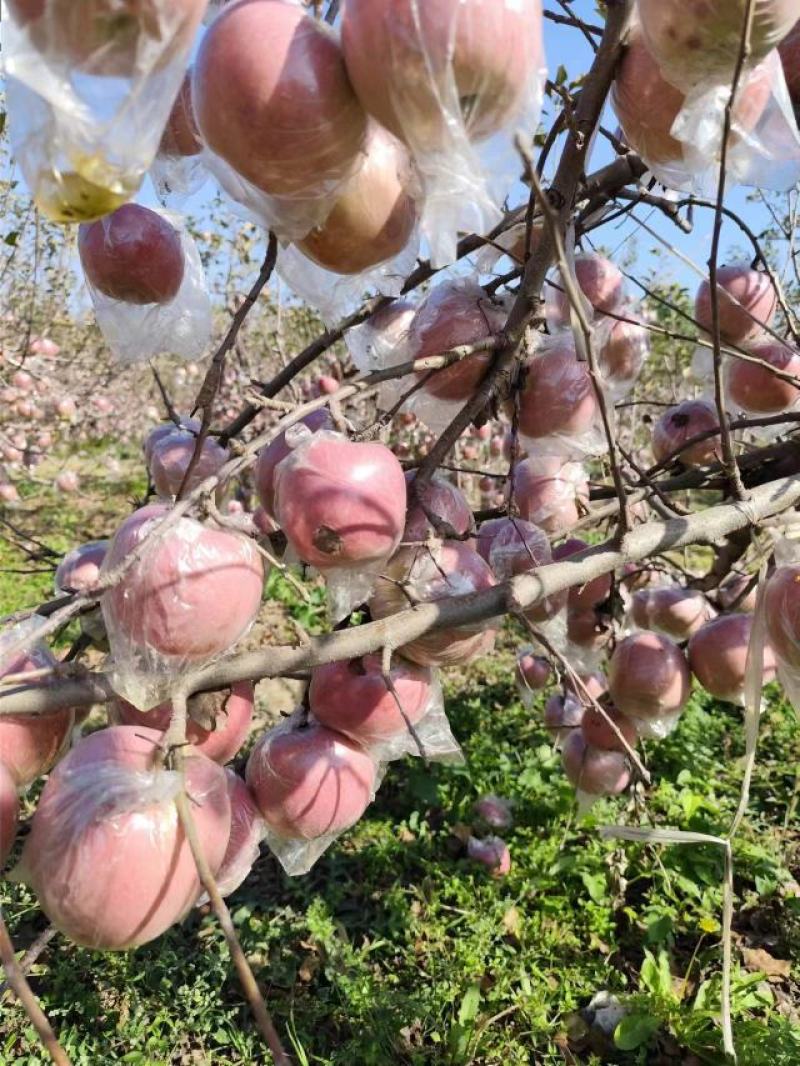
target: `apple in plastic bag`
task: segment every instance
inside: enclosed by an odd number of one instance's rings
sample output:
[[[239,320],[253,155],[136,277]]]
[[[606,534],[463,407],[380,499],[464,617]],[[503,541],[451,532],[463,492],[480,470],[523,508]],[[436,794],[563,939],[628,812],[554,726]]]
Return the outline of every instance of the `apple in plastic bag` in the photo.
[[[375,763],[366,751],[343,735],[321,725],[267,733],[256,745],[247,763],[246,780],[261,814],[269,826],[277,835],[286,839],[315,839],[347,829],[360,819],[372,799],[376,776]]]
[[[579,448],[581,437],[592,431],[596,425],[599,413],[595,389],[589,374],[587,364],[579,361],[572,340],[565,338],[531,357],[527,364],[527,375],[519,397],[519,429],[521,434],[535,440],[553,436],[576,439]]]
[[[429,534],[438,535],[427,515],[422,504],[436,517],[449,525],[456,535],[462,536],[469,532],[473,524],[473,513],[462,491],[445,477],[440,475],[434,475],[423,490],[421,503],[415,496],[413,486],[417,471],[411,470],[405,473],[408,490],[408,504],[405,528],[403,534],[403,542],[427,541]]]
[[[800,352],[771,338],[767,338],[762,341],[748,345],[748,354],[759,362],[755,362],[730,356],[727,370],[727,386],[728,396],[732,404],[746,412],[766,415],[785,411],[797,404],[800,399],[800,387],[773,374],[771,367],[800,380]]]
[[[688,655],[691,668],[700,685],[710,694],[718,699],[739,702],[744,691],[748,653],[754,616],[747,613],[731,613],[719,617],[708,622],[692,636],[688,648]],[[776,676],[776,661],[774,653],[769,644],[765,643],[763,650],[764,684],[771,682]]]
[[[339,44],[330,27],[306,14],[300,6],[276,0],[240,0],[227,6],[212,23],[203,39],[193,67],[192,96],[196,120],[206,145],[253,185],[271,195],[297,200],[328,195],[357,168],[366,133],[367,119],[349,81]]]
[[[83,223],[79,228],[78,245],[79,255],[87,280],[96,289],[113,300],[136,305],[163,304],[171,302],[179,292],[184,277],[185,259],[180,233],[161,215],[139,204],[125,204],[110,215],[91,223]]]
[[[118,726],[98,731],[82,739],[51,774],[41,796],[21,860],[21,879],[31,886],[50,921],[73,943],[98,950],[125,950],[151,941],[187,915],[203,889],[173,801],[181,784],[177,773],[154,769],[161,733],[136,726]],[[189,747],[186,751],[185,782],[199,841],[212,872],[216,875],[222,863],[230,834],[231,811],[224,769]]]
[[[674,584],[641,589],[632,594],[631,613],[635,624],[643,629],[653,629],[679,642],[686,641],[714,616],[713,609],[703,593],[697,590],[687,589]]]
[[[384,681],[380,655],[370,655],[359,659],[331,663],[313,668],[309,693],[309,706],[314,716],[321,724],[344,734],[357,742],[367,745],[407,732],[409,723],[413,726],[419,722],[429,707],[432,688],[432,674],[430,669],[394,657],[390,674],[396,697]]]
[[[543,65],[541,0],[429,0],[424,5],[415,0],[347,0],[342,22],[342,44],[349,74],[360,100],[380,123],[417,150],[434,151],[441,148],[443,128],[462,117],[470,140],[481,140],[501,130],[518,114],[533,81]]]
[[[379,443],[355,443],[337,434],[322,432],[307,439],[282,462],[275,473],[276,518],[299,559],[322,570],[341,567],[351,569],[375,564],[391,555],[400,543],[405,523],[406,501],[406,484],[402,467],[389,448]]]
[[[102,609],[113,649],[116,636],[139,650],[198,662],[228,650],[247,632],[259,609],[263,589],[264,567],[254,543],[240,534],[205,525],[183,515],[165,534],[157,534],[143,556],[129,568],[117,585],[103,595]],[[115,535],[104,564],[104,572],[111,570],[142,542],[171,510],[162,503],[141,508],[123,522]]]
[[[573,786],[592,796],[612,796],[620,794],[628,787],[631,778],[630,767],[626,755],[619,751],[590,747],[587,743],[581,731],[576,729],[566,738],[562,751],[562,765],[568,779]]]
[[[647,720],[653,720],[680,713],[688,700],[691,686],[689,666],[681,649],[668,637],[650,632],[639,632],[628,636],[618,643],[611,658],[608,672],[609,694],[613,703],[622,713]]]
[[[721,441],[718,433],[683,448],[684,444],[702,434],[719,429],[719,420],[716,405],[708,400],[686,400],[666,411],[659,419],[653,429],[652,444],[654,456],[659,464],[667,460],[679,461],[686,466],[704,466],[721,459]]]
[[[198,438],[193,432],[175,427],[174,431],[164,435],[152,446],[148,465],[151,478],[158,495],[163,498],[170,498],[178,495],[194,454]],[[190,492],[210,476],[216,475],[230,457],[228,451],[207,436],[200,450],[199,456],[184,490]]]
[[[717,277],[720,334],[723,340],[731,344],[739,345],[760,333],[763,328],[772,325],[778,305],[777,295],[767,274],[753,269],[746,264],[732,264],[718,268]],[[706,280],[699,285],[695,303],[695,318],[701,329],[710,334],[712,330],[712,307],[710,282]]]
[[[5,862],[13,846],[16,836],[20,808],[16,780],[9,770],[4,764],[0,763],[0,869]]]
[[[275,517],[275,472],[277,467],[293,450],[289,442],[302,432],[301,426],[306,427],[311,433],[323,429],[333,429],[333,424],[328,407],[316,409],[299,420],[297,424],[282,432],[259,452],[254,475],[256,492],[259,498],[261,505],[268,516]]]

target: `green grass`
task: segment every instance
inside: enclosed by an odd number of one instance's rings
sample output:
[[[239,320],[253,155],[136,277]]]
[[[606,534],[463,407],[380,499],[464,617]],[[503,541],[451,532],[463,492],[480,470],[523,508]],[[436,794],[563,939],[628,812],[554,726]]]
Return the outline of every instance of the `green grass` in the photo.
[[[466,756],[465,765],[424,767],[417,759],[393,764],[371,809],[303,878],[289,879],[265,853],[248,881],[229,901],[240,936],[277,1021],[300,1066],[387,1066],[606,1063],[635,1064],[684,1063],[691,1052],[702,1062],[722,1063],[719,1015],[721,859],[713,847],[655,847],[601,841],[597,828],[611,822],[654,824],[724,834],[736,805],[742,769],[741,711],[696,694],[674,736],[646,750],[654,786],[597,807],[582,820],[541,723],[541,707],[525,711],[512,684],[513,644],[510,634],[501,653],[447,678],[447,709]],[[241,998],[215,919],[197,912],[177,929],[134,953],[107,956],[73,947],[57,936],[32,972],[32,982],[74,1064],[246,1064],[270,1062]],[[796,977],[773,978],[745,969],[740,947],[761,948],[800,967],[800,846],[793,812],[800,734],[794,712],[770,691],[748,819],[736,844],[735,1030],[744,1066],[795,1066],[800,1061]],[[476,799],[487,791],[507,796],[514,804],[515,825],[506,835],[514,859],[510,876],[498,881],[468,862],[458,835]],[[123,513],[140,484],[122,478],[118,499],[102,505],[59,500],[58,529],[43,531],[30,504],[15,520],[59,550],[113,527],[114,508]],[[7,999],[0,1010],[0,1066],[32,1066],[47,1062],[24,1015]],[[25,888],[0,884],[5,914],[18,948],[25,949],[48,924]],[[631,1012],[614,1039],[589,1026],[584,1008],[603,989],[620,996]],[[8,611],[49,592],[51,578],[0,575],[0,610]],[[299,607],[285,581],[274,577],[268,589],[315,629],[322,621],[319,604]],[[18,562],[18,552],[0,548],[0,570]]]

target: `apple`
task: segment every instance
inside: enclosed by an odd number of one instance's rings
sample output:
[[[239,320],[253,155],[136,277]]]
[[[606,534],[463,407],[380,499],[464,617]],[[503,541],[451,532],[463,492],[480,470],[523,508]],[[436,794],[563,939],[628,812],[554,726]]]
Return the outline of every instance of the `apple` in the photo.
[[[225,772],[231,811],[231,829],[224,858],[216,878],[218,889],[223,897],[230,895],[244,882],[259,856],[260,844],[264,834],[265,825],[251,793],[244,780],[228,767]]]
[[[616,312],[621,310],[625,295],[625,279],[618,267],[608,259],[596,253],[582,253],[575,256],[574,262],[575,274],[579,289],[592,308],[599,312]],[[551,285],[548,297],[548,316],[554,324],[567,328],[570,323],[570,301],[559,275],[556,279],[557,287]]]
[[[650,629],[663,634],[678,642],[687,640],[715,615],[713,609],[703,593],[697,590],[686,589],[676,585],[663,585],[639,590],[633,593],[631,608],[632,617],[635,624],[643,629]]]
[[[476,344],[492,337],[502,329],[506,318],[504,310],[492,301],[481,287],[471,281],[459,280],[444,283],[433,288],[421,305],[410,325],[407,344],[408,358],[416,360],[441,355],[460,347]],[[474,353],[438,371],[417,370],[418,379],[425,378],[425,391],[438,399],[453,402],[469,399],[480,384],[493,358],[492,351]]]
[[[757,336],[764,328],[772,325],[777,309],[777,296],[770,279],[765,273],[752,269],[745,262],[720,267],[717,276],[720,333],[723,340],[730,344],[741,345]],[[695,304],[695,319],[700,328],[710,335],[712,328],[711,285],[706,279],[698,287]]]
[[[551,535],[566,532],[580,521],[579,503],[588,504],[589,490],[586,472],[581,463],[567,462],[556,456],[531,456],[515,465],[513,472],[513,498],[522,517],[538,526]]]
[[[437,535],[424,509],[422,504],[435,516],[448,524],[455,534],[462,536],[467,534],[473,527],[473,514],[464,494],[451,482],[443,476],[434,475],[423,491],[421,503],[415,494],[414,487],[416,471],[411,470],[404,473],[407,485],[408,503],[405,527],[402,539],[404,543],[426,541],[430,535]]]
[[[516,676],[518,689],[522,691],[537,691],[546,688],[552,675],[552,666],[548,659],[528,651],[518,653],[516,665]]]
[[[568,604],[571,610],[575,612],[586,611],[596,607],[606,601],[611,594],[612,584],[612,578],[610,574],[605,574],[598,578],[593,579],[583,585],[571,587],[569,591]],[[564,561],[581,552],[588,550],[591,545],[578,538],[570,538],[559,545],[553,550],[552,557],[554,562]]]
[[[586,708],[581,721],[581,730],[584,739],[589,748],[613,751],[625,751],[636,746],[637,740],[637,730],[635,724],[627,717],[613,707],[604,708],[605,714],[596,706],[591,705]],[[623,740],[621,740],[610,723],[617,727]]]
[[[506,517],[487,521],[479,527],[476,538],[476,545],[479,553],[487,562],[498,581],[506,581],[517,575],[529,573],[553,561],[548,537],[541,529],[521,519]],[[534,622],[542,622],[555,616],[565,605],[567,596],[559,593],[544,600],[525,610],[525,617]]]
[[[109,540],[98,540],[85,543],[73,549],[62,559],[55,573],[55,589],[59,595],[67,591],[86,592],[92,589],[98,581],[101,567],[109,546]]]
[[[405,732],[408,728],[407,720],[413,727],[422,719],[430,704],[433,678],[431,670],[394,657],[390,676],[397,698],[388,688],[383,676],[380,655],[371,655],[358,659],[331,663],[313,668],[308,698],[311,711],[317,721],[365,746],[377,743]]]
[[[789,93],[793,104],[796,109],[800,106],[800,19],[782,42],[779,48]]]
[[[359,746],[342,735],[321,725],[315,724],[295,729],[280,728],[264,735],[253,750],[246,767],[246,780],[261,814],[272,831],[284,839],[313,839],[342,832],[358,821],[371,801],[376,783],[376,769],[372,758]]]
[[[301,419],[297,424],[282,432],[259,452],[254,475],[256,493],[267,516],[274,517],[275,511],[275,472],[278,466],[293,450],[292,445],[302,440],[302,427],[306,427],[311,433],[323,429],[332,429],[333,425],[329,410],[325,407],[316,409]]]
[[[13,846],[16,836],[20,810],[16,780],[6,766],[0,763],[0,869],[4,865]]]
[[[429,0],[422,6],[415,0],[348,0],[343,13],[342,45],[349,74],[361,102],[380,123],[419,152],[439,151],[449,126],[461,117],[471,140],[480,141],[504,129],[519,112],[543,63],[541,0],[515,0],[514,4],[492,0]]]
[[[562,751],[562,765],[567,777],[573,786],[592,796],[611,796],[620,794],[627,788],[631,778],[630,768],[626,756],[622,752],[591,747],[587,743],[581,731],[576,729],[566,738]]]
[[[173,431],[162,436],[152,445],[148,464],[150,476],[159,496],[166,498],[177,496],[190,465],[197,445],[197,436],[189,430],[182,430],[175,427]],[[202,445],[198,459],[185,490],[190,492],[209,477],[217,474],[230,457],[228,451],[207,436]]]
[[[417,207],[412,193],[414,178],[407,152],[402,144],[376,124],[371,124],[364,155],[358,168],[335,192],[331,210],[325,220],[297,243],[298,248],[315,263],[332,272],[344,275],[360,274],[397,256],[407,245],[414,231],[417,219]]]
[[[228,650],[247,632],[260,607],[264,576],[262,560],[253,542],[240,534],[205,525],[184,515],[165,534],[157,534],[141,556],[126,572],[120,581],[102,596],[102,609],[113,652],[116,637],[132,648],[196,662]],[[148,537],[171,511],[165,504],[153,504],[135,511],[117,530],[103,565],[103,573],[110,572]]]
[[[366,135],[366,116],[349,81],[337,38],[327,25],[305,13],[300,6],[276,0],[240,0],[227,6],[210,26],[201,43],[192,71],[192,98],[197,125],[207,146],[249,182],[270,195],[298,200],[329,195],[356,170]]]
[[[494,586],[496,582],[489,567],[479,554],[461,542],[445,541],[433,547],[423,546],[403,548],[388,562],[377,582],[369,604],[372,617],[377,620],[388,617],[416,603],[434,602],[452,596],[484,591]],[[423,666],[463,665],[492,648],[496,629],[489,622],[475,627],[469,625],[431,631],[403,646],[400,650],[405,657]]]
[[[733,573],[727,576],[719,588],[717,594],[717,601],[722,610],[727,611],[733,609],[744,612],[753,612],[756,608],[758,589],[758,585],[753,583],[753,575]]]
[[[138,726],[116,726],[85,736],[51,774],[43,790],[22,855],[21,879],[30,885],[49,920],[74,943],[97,950],[125,950],[153,940],[187,915],[202,891],[201,882],[173,800],[181,780],[172,772],[154,768],[161,734]],[[200,844],[213,874],[220,870],[230,833],[231,808],[223,769],[189,747],[186,752],[185,783]]]
[[[659,463],[679,460],[684,466],[705,466],[721,459],[721,444],[719,435],[710,436],[683,449],[683,444],[697,436],[720,428],[716,404],[706,400],[686,400],[667,410],[659,419],[653,429],[652,444],[654,456]]]
[[[748,413],[763,415],[779,413],[793,407],[800,399],[800,387],[775,376],[769,368],[775,368],[800,380],[800,352],[771,338],[748,345],[748,354],[760,361],[756,363],[730,356],[727,371],[727,389],[729,399],[733,405]]]
[[[254,683],[245,681],[236,683],[221,692],[197,694],[188,700],[189,718],[187,724],[187,740],[201,753],[215,762],[225,764],[235,757],[246,740],[252,723],[254,704]],[[121,725],[139,725],[164,732],[169,727],[172,711],[172,703],[166,703],[146,711],[139,710],[125,700],[118,698],[115,703],[115,714]],[[193,713],[202,718],[204,725],[197,721]]]
[[[788,665],[794,671],[800,669],[800,564],[787,564],[776,568],[770,576],[766,584],[764,609],[767,622],[768,639],[780,661]]]
[[[746,613],[732,613],[723,615],[708,622],[693,635],[688,646],[689,663],[694,674],[702,687],[717,699],[734,702],[740,702],[745,688],[747,660],[753,622],[753,615]],[[775,679],[777,666],[774,653],[769,644],[765,643],[763,651],[764,685]]]
[[[512,805],[507,799],[494,795],[487,795],[482,797],[472,806],[477,817],[488,826],[497,829],[507,829],[513,824]]]
[[[572,732],[579,730],[585,711],[585,706],[571,695],[554,694],[547,701],[544,711],[544,725],[556,745],[562,745]]]
[[[662,718],[682,711],[689,697],[691,685],[690,671],[684,654],[672,640],[662,635],[649,632],[639,632],[628,636],[618,643],[611,658],[608,677],[610,697],[614,705],[624,714],[647,720]]]
[[[341,567],[353,569],[376,564],[392,555],[400,543],[405,523],[406,483],[402,468],[392,452],[381,443],[355,443],[335,433],[320,432],[310,436],[281,463],[275,472],[275,496],[276,518],[299,559],[322,570]]]
[[[528,360],[526,377],[519,397],[519,431],[523,436],[536,440],[554,436],[577,438],[591,431],[597,423],[599,411],[595,389],[589,374],[587,365],[577,359],[574,343],[570,337],[563,335]]]
[[[203,148],[193,111],[191,92],[191,70],[184,77],[172,107],[159,147],[159,155],[176,158],[187,158],[199,155]]]
[[[164,217],[141,205],[131,203],[94,222],[81,224],[79,228],[78,245],[80,260],[88,281],[95,289],[112,299],[136,305],[163,304],[171,302],[179,292],[184,277],[185,257],[180,234]]]
[[[500,837],[492,836],[480,839],[470,835],[467,844],[467,854],[470,859],[487,867],[493,876],[497,878],[506,876],[510,871],[512,863],[508,846]]]
[[[709,0],[688,4],[682,0],[639,0],[638,13],[643,34],[649,48],[669,81],[685,91],[699,84],[730,86],[740,51],[748,12],[748,0]],[[798,13],[795,0],[753,0],[753,22],[749,41],[751,61],[759,62],[788,35],[796,21]]]

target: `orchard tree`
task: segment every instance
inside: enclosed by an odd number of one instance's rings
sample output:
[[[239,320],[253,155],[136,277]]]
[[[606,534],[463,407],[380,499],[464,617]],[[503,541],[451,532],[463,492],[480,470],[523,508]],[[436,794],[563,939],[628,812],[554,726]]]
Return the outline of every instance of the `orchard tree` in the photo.
[[[624,840],[715,844],[726,861],[721,1024],[726,1055],[735,1057],[731,1019],[732,841],[747,810],[764,685],[778,676],[795,707],[800,696],[800,556],[791,539],[800,492],[800,368],[795,186],[800,178],[800,25],[794,0],[609,0],[582,17],[573,3],[535,0],[145,0],[8,0],[3,40],[11,156],[25,179],[24,195],[9,181],[2,370],[3,531],[56,569],[54,598],[5,618],[0,640],[0,857],[13,852],[21,791],[46,777],[12,876],[30,886],[51,924],[73,943],[108,952],[150,943],[207,898],[222,926],[242,988],[276,1064],[289,1062],[224,903],[267,848],[290,875],[301,876],[364,814],[394,759],[457,760],[439,675],[490,653],[502,629],[520,642],[515,678],[525,701],[550,690],[544,718],[581,809],[632,790],[646,804],[649,747],[678,729],[693,684],[746,710],[748,744],[739,811],[724,837],[617,824],[603,831]],[[34,471],[51,450],[112,438],[140,447],[149,488],[120,523],[56,560],[14,528],[19,471]],[[297,645],[241,646],[262,610],[268,573],[279,571],[301,598],[324,586],[329,626]],[[695,304],[647,273],[646,256],[611,251],[620,222],[633,222],[695,276]],[[254,684],[281,676],[304,682],[297,711],[267,730],[253,730]],[[68,1061],[28,984],[0,917],[0,951],[8,980],[55,1063]],[[506,841],[493,834],[467,840],[468,855],[502,878],[513,863]],[[700,267],[671,242],[708,224]],[[479,814],[493,831],[510,824],[502,798],[485,797]],[[71,288],[73,267],[82,272],[96,325],[86,326]],[[770,213],[757,233],[741,189],[757,190]],[[68,462],[55,481],[61,494],[78,493],[81,479]],[[563,67],[578,44],[592,56],[580,79]],[[76,620],[81,628],[64,658],[49,647]],[[735,261],[723,262],[723,229],[741,243]],[[106,725],[80,732],[90,708],[102,708]],[[565,54],[544,56],[547,20]],[[244,773],[225,767],[249,744]],[[150,402],[153,375],[162,412]]]

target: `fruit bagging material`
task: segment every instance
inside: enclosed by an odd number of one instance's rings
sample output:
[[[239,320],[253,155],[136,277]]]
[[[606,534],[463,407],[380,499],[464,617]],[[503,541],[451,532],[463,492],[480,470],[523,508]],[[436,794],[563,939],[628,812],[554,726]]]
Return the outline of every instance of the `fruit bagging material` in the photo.
[[[25,789],[52,767],[67,748],[76,717],[74,709],[63,709],[42,715],[0,715],[0,761],[13,777],[18,788]],[[36,635],[45,620],[40,615],[33,616],[7,628],[0,633],[0,676],[19,675],[53,669],[58,664],[55,656]],[[55,676],[43,675],[35,683],[45,686],[55,682]]]
[[[207,665],[236,645],[248,632],[258,612],[263,591],[264,567],[255,543],[246,536],[183,516],[162,533],[157,527],[171,514],[169,504],[152,504],[135,512],[118,528],[103,566],[104,575],[113,570],[134,550],[142,553],[113,588],[103,595],[101,603],[112,654],[111,680],[116,693],[143,712],[174,697],[189,670]]]
[[[421,191],[415,170],[404,144],[370,119],[364,152],[354,173],[331,196],[326,218],[298,241],[280,247],[277,265],[279,274],[296,295],[317,309],[325,323],[331,326],[361,305],[365,291],[395,297],[400,295],[405,280],[415,267],[420,247],[418,222]]]
[[[418,666],[394,655],[389,674],[395,689],[394,695],[383,680],[380,656],[367,656],[361,661],[336,663],[316,668],[312,675],[309,704],[313,719],[342,734],[369,751],[378,763],[388,763],[407,756],[421,757],[427,761],[454,764],[464,763],[463,753],[453,734],[446,714],[440,678],[436,670]]]
[[[623,131],[632,148],[638,152],[657,179],[670,188],[709,196],[717,187],[726,109],[730,97],[739,45],[727,56],[724,72],[708,69],[698,81],[696,73],[664,68],[652,48],[652,41],[634,20],[627,49],[610,96]],[[734,104],[725,170],[729,183],[782,191],[793,187],[800,174],[800,138],[779,53],[774,48],[743,68]]]
[[[541,0],[442,0],[426,5],[417,0],[349,0],[343,11],[342,44],[348,72],[361,103],[378,121],[408,145],[423,187],[422,230],[436,267],[454,261],[459,232],[487,233],[501,218],[501,205],[518,176],[519,160],[512,139],[517,131],[529,136],[537,127],[546,73]]]
[[[304,711],[300,709],[261,737],[251,753],[246,770],[246,780],[265,824],[264,840],[287,874],[297,876],[307,873],[340,835],[356,823],[374,798],[383,778],[385,766],[366,749],[333,730],[308,721]]]
[[[180,217],[162,210],[156,211],[131,204],[120,210],[133,216],[130,222],[120,216],[119,211],[93,223],[81,235],[97,233],[109,260],[117,259],[120,266],[125,266],[127,258],[136,258],[140,274],[145,276],[141,294],[133,298],[120,289],[115,296],[110,286],[101,287],[101,275],[92,280],[86,267],[86,281],[99,327],[111,351],[121,363],[139,363],[162,354],[170,354],[192,362],[207,354],[211,339],[212,327],[211,301],[205,273],[196,243]],[[151,298],[147,303],[147,275],[154,270],[155,260],[147,261],[154,251],[138,241],[143,225],[151,214],[174,234],[180,262],[170,267],[175,275],[165,282],[152,277]]]
[[[799,715],[800,713],[800,545],[795,538],[787,535],[775,545],[775,568],[767,577],[761,604],[756,610],[754,632],[758,632],[765,627],[764,641],[769,643],[775,656],[777,675],[787,697]],[[762,626],[759,625],[759,610],[762,614]]]
[[[188,915],[202,891],[199,875],[174,803],[184,785],[183,774],[159,766],[161,732],[137,726],[113,726],[82,738],[50,774],[39,802],[14,878],[30,885],[51,922],[74,943],[100,950],[124,950],[149,942]],[[185,785],[200,843],[213,875],[221,869],[231,832],[231,810],[224,769],[188,746],[185,760]]]
[[[286,242],[301,239],[327,218],[338,190],[359,170],[366,145],[367,117],[349,82],[336,31],[307,12],[299,0],[249,0],[224,6],[205,34],[193,66],[192,97],[195,119],[205,147],[203,162],[242,214]],[[261,44],[266,38],[272,46],[266,52]]]
[[[49,0],[33,6],[22,0],[12,0],[2,31],[10,137],[15,156],[38,207],[51,220],[72,223],[98,219],[134,196],[155,156],[172,103],[180,87],[196,31],[206,7],[206,0],[145,0],[144,4],[127,0],[91,0],[77,5],[70,0]]]
[[[266,831],[266,827],[253,798],[244,780],[230,767],[225,767],[225,776],[231,810],[231,829],[224,857],[216,877],[218,890],[223,898],[229,896],[244,883],[260,855],[261,845]],[[195,904],[199,907],[210,902],[207,892],[203,892]]]

